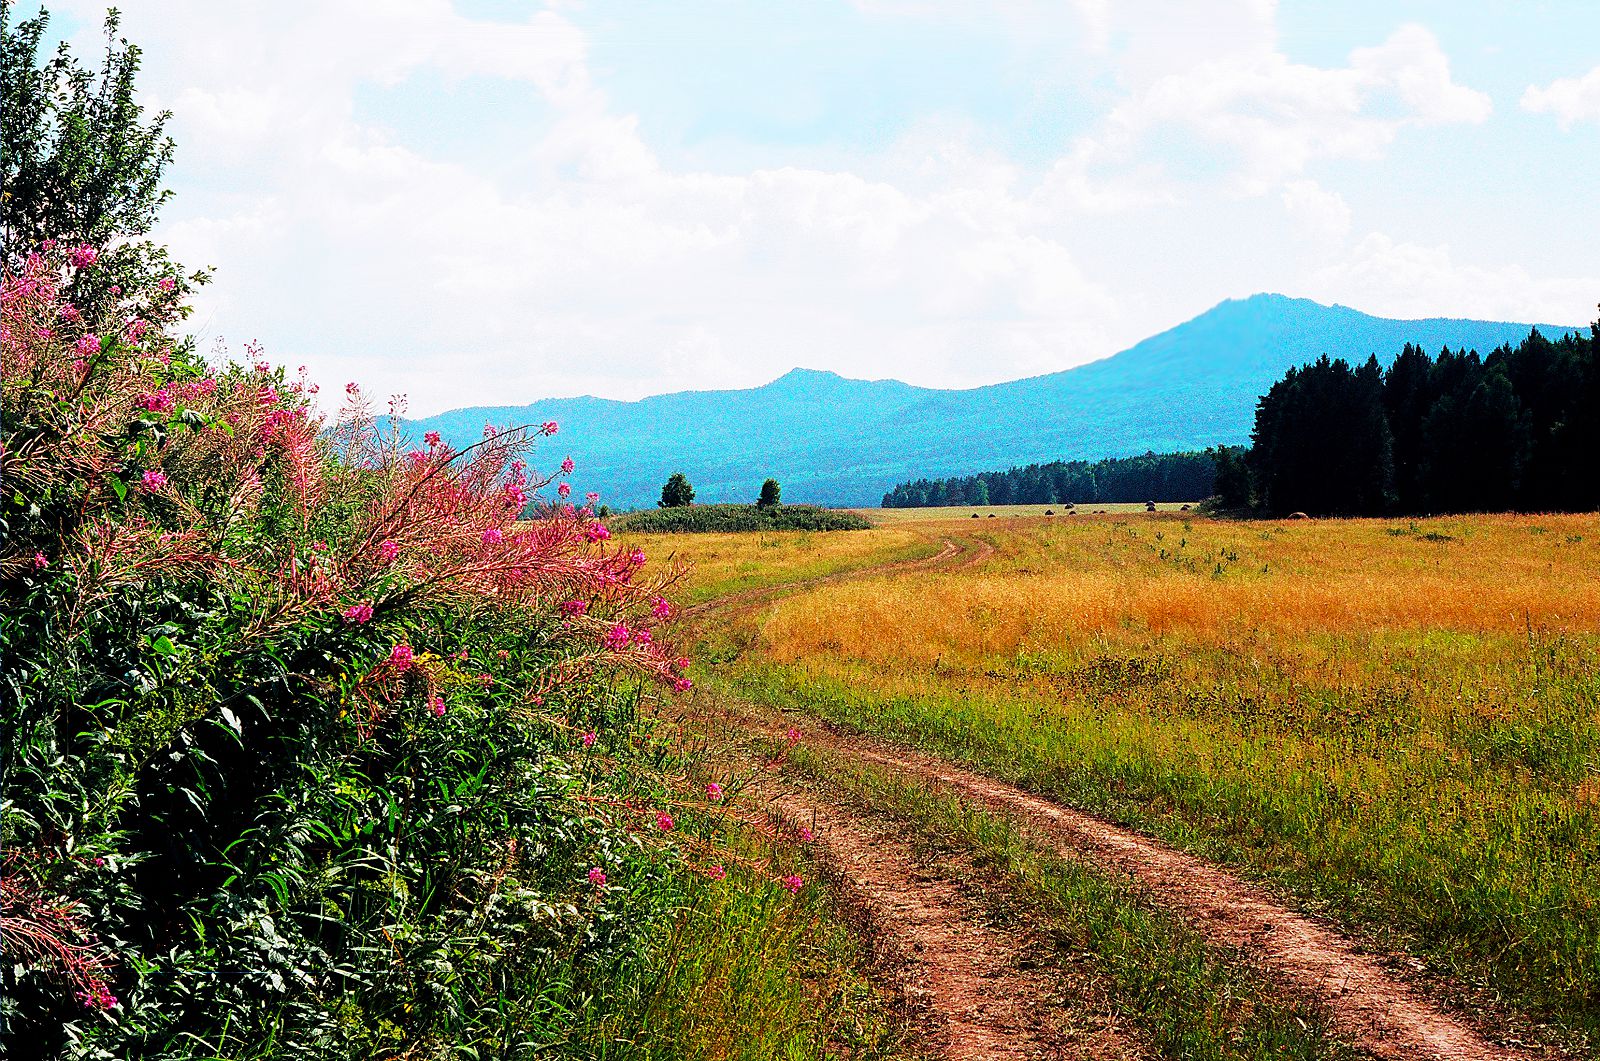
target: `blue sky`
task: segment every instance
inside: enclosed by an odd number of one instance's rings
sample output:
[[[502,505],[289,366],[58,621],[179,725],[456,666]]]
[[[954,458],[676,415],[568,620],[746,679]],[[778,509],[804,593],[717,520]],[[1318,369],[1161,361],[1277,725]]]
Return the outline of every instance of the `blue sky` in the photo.
[[[518,0],[338,0],[268,3],[140,0],[122,5],[126,33],[145,48],[147,102],[171,110],[179,151],[162,235],[185,262],[219,269],[194,318],[206,341],[239,349],[248,339],[326,382],[408,394],[414,411],[584,393],[629,398],[667,390],[758,385],[797,365],[937,386],[969,386],[1064,368],[1110,354],[1227,298],[1274,290],[1397,317],[1456,316],[1585,323],[1600,299],[1600,202],[1592,183],[1600,152],[1600,7],[1591,3],[1002,3],[864,0],[854,3],[529,3]],[[90,50],[102,5],[70,2],[54,8],[62,33]]]

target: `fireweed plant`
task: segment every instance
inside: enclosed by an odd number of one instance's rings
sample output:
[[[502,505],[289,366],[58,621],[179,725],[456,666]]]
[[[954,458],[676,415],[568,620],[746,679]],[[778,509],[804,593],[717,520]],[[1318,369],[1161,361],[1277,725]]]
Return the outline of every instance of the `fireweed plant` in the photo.
[[[570,461],[541,476],[526,461],[558,425],[497,432],[459,453],[431,434],[413,445],[351,384],[331,424],[315,412],[315,386],[263,361],[212,369],[170,336],[183,311],[176,282],[156,279],[92,321],[64,295],[99,256],[94,247],[46,245],[3,283],[3,455],[4,856],[0,882],[5,1038],[14,1056],[115,1057],[525,1056],[569,1037],[575,1014],[647,953],[649,929],[672,903],[672,874],[721,880],[718,823],[734,820],[719,784],[691,776],[647,704],[691,684],[666,636],[671,576],[645,578],[643,552],[615,547],[590,508],[565,502]]]

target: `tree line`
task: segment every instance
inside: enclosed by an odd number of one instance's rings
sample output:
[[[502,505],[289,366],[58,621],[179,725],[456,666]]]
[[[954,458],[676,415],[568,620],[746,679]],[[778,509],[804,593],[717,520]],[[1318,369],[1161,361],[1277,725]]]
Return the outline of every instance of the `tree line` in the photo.
[[[1587,335],[1571,333],[1552,340],[1535,330],[1517,346],[1504,345],[1482,358],[1476,351],[1443,349],[1436,357],[1409,343],[1386,370],[1374,357],[1357,367],[1330,357],[1290,370],[1259,400],[1249,449],[1223,448],[1215,451],[1217,495],[1225,507],[1325,515],[1491,511],[1573,511],[1600,508],[1600,323],[1596,323]]]
[[[1217,468],[1209,451],[1156,454],[1152,451],[1140,456],[1089,461],[1062,461],[1013,467],[1007,470],[940,479],[923,478],[897,485],[883,496],[882,508],[1032,504],[1137,503],[1147,501],[1192,501],[1212,496]]]

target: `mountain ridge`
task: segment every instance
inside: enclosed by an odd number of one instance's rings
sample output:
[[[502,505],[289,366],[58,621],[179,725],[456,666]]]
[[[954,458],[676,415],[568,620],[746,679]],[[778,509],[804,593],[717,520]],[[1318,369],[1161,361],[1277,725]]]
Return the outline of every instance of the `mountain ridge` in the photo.
[[[894,379],[857,380],[830,370],[797,367],[755,388],[671,392],[628,401],[590,396],[458,409],[407,422],[412,431],[437,430],[458,446],[478,439],[484,424],[559,422],[562,433],[542,450],[575,457],[575,488],[598,491],[613,508],[652,505],[664,479],[675,470],[687,473],[701,501],[751,501],[764,477],[781,480],[786,500],[834,505],[875,506],[885,491],[904,479],[967,474],[1034,462],[1108,457],[1245,442],[1257,398],[1289,367],[1326,354],[1364,362],[1371,353],[1387,364],[1406,342],[1487,351],[1523,339],[1532,327],[1556,336],[1572,326],[1446,318],[1395,320],[1275,293],[1230,300],[1108,357],[1059,371],[965,389],[926,388]]]

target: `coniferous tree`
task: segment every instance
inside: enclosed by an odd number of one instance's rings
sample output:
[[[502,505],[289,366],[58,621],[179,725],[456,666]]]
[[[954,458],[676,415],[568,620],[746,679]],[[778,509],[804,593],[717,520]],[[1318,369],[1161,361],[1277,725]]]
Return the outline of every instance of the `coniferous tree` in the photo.
[[[774,507],[780,504],[781,488],[777,480],[769,477],[763,482],[756,505],[762,508]]]
[[[663,508],[684,507],[692,504],[695,493],[687,477],[682,472],[674,472],[663,486],[658,506]]]

